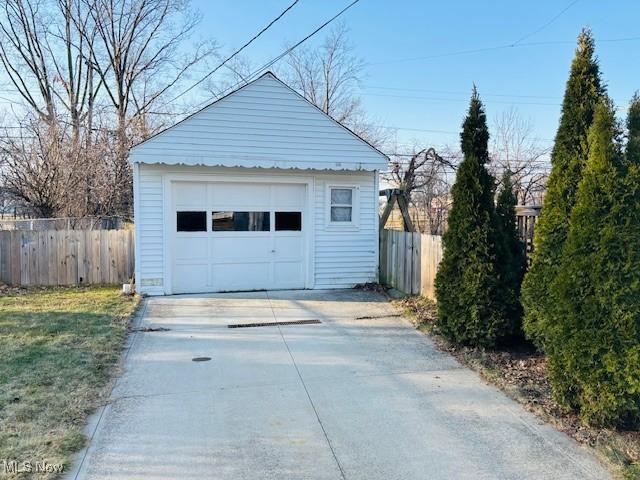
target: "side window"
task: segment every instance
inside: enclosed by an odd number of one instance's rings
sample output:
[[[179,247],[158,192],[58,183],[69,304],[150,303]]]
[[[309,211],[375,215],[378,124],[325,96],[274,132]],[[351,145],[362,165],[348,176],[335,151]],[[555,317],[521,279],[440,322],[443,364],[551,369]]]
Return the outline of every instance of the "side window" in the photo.
[[[281,212],[275,211],[275,231],[302,231],[302,212]]]
[[[206,213],[205,211],[178,211],[176,219],[176,228],[177,232],[204,232],[207,230]]]
[[[212,214],[212,231],[270,231],[270,217],[269,212],[249,212],[227,211],[214,211]]]
[[[353,206],[354,192],[353,188],[335,187],[330,188],[330,222],[352,222],[353,212]]]

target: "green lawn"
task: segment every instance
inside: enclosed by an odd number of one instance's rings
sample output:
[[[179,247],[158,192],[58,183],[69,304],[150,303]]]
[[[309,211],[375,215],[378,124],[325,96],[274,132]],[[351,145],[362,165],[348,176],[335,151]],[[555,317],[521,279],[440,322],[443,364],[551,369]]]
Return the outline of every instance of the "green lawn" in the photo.
[[[82,428],[87,416],[96,406],[101,396],[105,394],[110,377],[118,364],[130,317],[137,305],[136,299],[123,297],[115,287],[34,289],[0,295],[0,478],[12,478],[4,470],[3,461],[34,462],[46,461],[50,464],[63,464],[68,468],[71,454],[81,448],[85,441]],[[49,478],[45,475],[20,475],[15,478]]]

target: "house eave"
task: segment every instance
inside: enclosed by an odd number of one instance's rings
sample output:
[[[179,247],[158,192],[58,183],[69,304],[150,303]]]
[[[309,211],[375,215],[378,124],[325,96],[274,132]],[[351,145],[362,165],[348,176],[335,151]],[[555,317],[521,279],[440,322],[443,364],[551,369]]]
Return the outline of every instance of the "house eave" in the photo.
[[[132,164],[179,166],[219,167],[242,168],[277,169],[298,170],[350,171],[373,171],[386,169],[387,165],[384,161],[365,159],[358,161],[310,161],[299,160],[295,161],[266,158],[225,156],[207,157],[181,157],[177,156],[160,158],[148,157],[141,155],[131,155],[129,159]]]

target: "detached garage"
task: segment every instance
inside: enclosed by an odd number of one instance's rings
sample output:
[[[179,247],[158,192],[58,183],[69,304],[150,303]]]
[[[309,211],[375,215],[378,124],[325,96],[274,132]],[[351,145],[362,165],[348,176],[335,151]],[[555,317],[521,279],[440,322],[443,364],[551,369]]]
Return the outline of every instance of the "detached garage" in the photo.
[[[136,234],[136,284],[139,292],[151,295],[272,289],[345,288],[360,283],[378,280],[378,171],[387,167],[388,158],[342,125],[332,119],[270,73],[266,74],[133,148],[129,156],[134,168],[134,210]]]

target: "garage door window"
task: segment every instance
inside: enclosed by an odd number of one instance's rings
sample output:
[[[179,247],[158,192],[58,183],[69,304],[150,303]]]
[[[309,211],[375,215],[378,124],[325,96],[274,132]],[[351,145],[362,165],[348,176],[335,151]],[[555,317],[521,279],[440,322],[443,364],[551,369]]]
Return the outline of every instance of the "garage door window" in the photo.
[[[212,214],[212,231],[232,231],[236,232],[249,231],[270,231],[270,223],[269,212],[225,211],[214,211]]]
[[[331,222],[352,222],[353,198],[353,188],[330,188],[330,218]]]
[[[301,212],[279,212],[275,211],[275,231],[301,231],[302,223],[302,216]]]
[[[206,231],[206,211],[178,211],[176,221],[177,232],[195,232]]]

